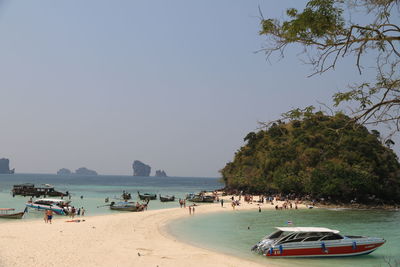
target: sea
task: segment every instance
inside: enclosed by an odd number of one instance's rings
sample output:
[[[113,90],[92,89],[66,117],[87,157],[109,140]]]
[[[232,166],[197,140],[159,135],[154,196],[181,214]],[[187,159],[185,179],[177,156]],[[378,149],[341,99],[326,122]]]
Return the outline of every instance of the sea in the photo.
[[[274,210],[234,211],[227,213],[217,213],[191,216],[171,222],[168,226],[168,231],[179,240],[204,248],[234,256],[245,258],[263,264],[277,266],[323,267],[362,266],[389,266],[400,266],[400,211],[369,210],[333,209],[316,209],[282,210]],[[335,229],[346,235],[357,235],[383,237],[387,242],[374,252],[368,255],[352,257],[310,258],[271,259],[252,252],[251,247],[268,234],[274,231],[274,227],[281,227],[284,226],[301,226],[324,227]]]
[[[351,266],[400,266],[400,211],[376,210],[326,209],[315,208],[304,210],[271,210],[237,211],[190,216],[169,223],[167,229],[173,236],[182,241],[211,250],[252,260],[266,265],[271,264],[277,266],[320,266],[324,267]],[[139,201],[136,192],[174,195],[178,198],[184,198],[186,194],[202,191],[211,191],[224,187],[219,178],[195,177],[141,177],[114,175],[85,176],[77,175],[25,174],[15,174],[11,175],[0,175],[0,208],[14,208],[18,211],[22,211],[30,197],[12,196],[11,191],[14,184],[27,183],[32,183],[38,186],[45,184],[52,184],[57,191],[69,191],[71,195],[71,204],[77,207],[85,207],[86,216],[116,213],[105,206],[105,198],[114,201],[119,199],[123,191],[131,193],[134,201]],[[388,241],[376,251],[368,255],[356,257],[326,258],[307,259],[303,258],[289,259],[270,259],[251,252],[250,248],[266,235],[272,232],[276,226],[305,226],[326,227],[336,229],[347,235],[362,235],[382,237]],[[179,207],[177,201],[164,203],[157,200],[149,202],[149,209],[161,209]],[[35,220],[43,218],[43,214],[30,209],[23,220]],[[0,219],[0,224],[9,221]]]
[[[84,208],[87,216],[94,215],[116,213],[120,212],[111,210],[106,206],[105,199],[109,197],[109,201],[121,201],[121,196],[124,191],[132,194],[132,201],[140,201],[137,192],[144,193],[153,193],[159,195],[175,195],[176,199],[184,198],[186,194],[204,191],[210,191],[224,187],[219,178],[195,177],[142,177],[138,176],[104,175],[91,176],[73,175],[31,174],[16,174],[8,175],[2,174],[0,177],[0,208],[13,208],[17,211],[23,211],[26,203],[31,197],[15,196],[13,198],[11,191],[14,184],[31,183],[38,187],[47,184],[54,186],[57,191],[65,192],[68,191],[71,195],[71,205],[77,208]],[[147,209],[161,209],[179,207],[178,201],[163,203],[158,201],[150,201]],[[24,220],[43,218],[43,214],[29,208]],[[8,220],[0,220],[0,224],[6,221]]]

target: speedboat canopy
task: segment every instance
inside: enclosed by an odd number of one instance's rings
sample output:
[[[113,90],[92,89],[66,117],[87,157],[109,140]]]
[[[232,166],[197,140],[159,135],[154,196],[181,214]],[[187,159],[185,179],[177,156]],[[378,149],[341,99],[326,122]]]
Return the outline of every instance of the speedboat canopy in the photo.
[[[324,232],[328,233],[329,232],[337,234],[340,232],[337,230],[333,230],[328,228],[318,227],[276,227],[276,229],[277,229],[284,232]]]

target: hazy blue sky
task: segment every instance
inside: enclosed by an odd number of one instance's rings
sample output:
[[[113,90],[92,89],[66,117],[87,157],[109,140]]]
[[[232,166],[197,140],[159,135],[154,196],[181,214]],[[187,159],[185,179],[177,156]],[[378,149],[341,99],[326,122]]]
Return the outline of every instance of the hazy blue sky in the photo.
[[[243,143],[243,136],[259,127],[257,122],[276,119],[291,108],[318,105],[317,101],[330,103],[331,95],[358,75],[353,62],[346,62],[335,72],[312,78],[307,78],[311,68],[302,64],[296,56],[297,50],[289,50],[287,57],[280,61],[267,62],[263,53],[254,53],[263,47],[263,38],[259,36],[259,4],[265,17],[281,17],[286,7],[301,6],[305,1],[297,0],[287,1],[213,0],[191,1],[184,0],[114,1],[88,0],[64,1],[43,0],[39,1],[2,1],[0,8],[0,138],[0,157],[8,157],[17,172],[40,173],[54,173],[63,166],[74,170],[83,166],[97,171],[101,174],[132,174],[131,163],[137,159],[152,166],[152,171],[163,168],[170,176],[219,176],[218,170],[233,158],[234,153]]]

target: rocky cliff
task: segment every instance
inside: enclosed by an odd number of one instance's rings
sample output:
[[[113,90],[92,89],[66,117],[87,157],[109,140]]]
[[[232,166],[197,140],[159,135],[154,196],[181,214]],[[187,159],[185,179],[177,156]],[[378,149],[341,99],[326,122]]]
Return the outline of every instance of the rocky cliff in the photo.
[[[98,175],[96,171],[88,169],[84,167],[82,167],[78,169],[75,172],[75,174],[82,175]]]
[[[9,159],[3,158],[1,158],[0,161],[0,174],[12,174],[14,173],[14,169],[10,170],[9,165]]]
[[[167,177],[167,175],[165,171],[163,170],[156,170],[155,177]]]
[[[143,163],[141,161],[135,160],[132,165],[133,171],[133,176],[149,176],[151,171],[151,167],[150,166]]]

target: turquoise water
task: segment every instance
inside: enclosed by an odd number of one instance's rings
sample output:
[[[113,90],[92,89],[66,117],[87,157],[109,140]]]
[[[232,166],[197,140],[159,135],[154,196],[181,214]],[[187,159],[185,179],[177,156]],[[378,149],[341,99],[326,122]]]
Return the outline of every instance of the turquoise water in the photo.
[[[171,177],[144,177],[122,176],[83,176],[77,175],[65,176],[61,176],[45,174],[16,174],[12,175],[0,175],[0,208],[14,208],[18,211],[22,211],[25,207],[25,203],[29,200],[29,197],[16,196],[12,197],[11,190],[14,184],[25,183],[33,183],[38,186],[45,184],[49,184],[54,185],[56,190],[64,192],[68,190],[71,194],[71,204],[76,207],[84,207],[87,215],[106,214],[120,212],[111,210],[107,207],[99,207],[105,204],[104,199],[109,196],[111,202],[121,196],[123,190],[131,193],[134,201],[139,201],[137,195],[137,191],[154,193],[163,195],[165,194],[174,195],[178,198],[183,198],[187,193],[196,192],[203,190],[214,190],[223,187],[217,178]],[[163,203],[158,200],[154,200],[149,202],[149,209],[157,209],[170,208],[179,206],[178,201]],[[42,213],[30,209],[24,219],[35,219],[44,217]],[[0,220],[1,223],[9,220]]]
[[[265,264],[269,263],[280,266],[390,266],[400,266],[400,231],[399,227],[400,217],[400,212],[396,211],[345,210],[312,209],[314,210],[288,210],[278,211],[272,210],[259,212],[255,211],[238,211],[226,213],[194,216],[172,222],[168,226],[169,231],[179,239],[194,245],[253,260]],[[293,226],[312,226],[326,227],[340,230],[342,234],[353,235],[362,235],[382,237],[388,241],[379,249],[368,255],[356,257],[324,258],[306,259],[302,258],[292,259],[271,259],[252,253],[249,249],[264,236],[272,232],[276,226],[289,226],[285,223],[291,219]]]

